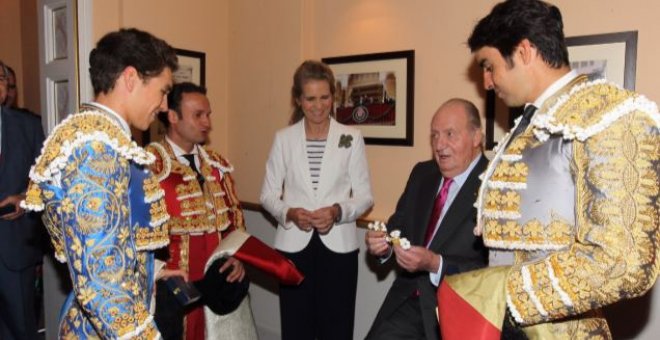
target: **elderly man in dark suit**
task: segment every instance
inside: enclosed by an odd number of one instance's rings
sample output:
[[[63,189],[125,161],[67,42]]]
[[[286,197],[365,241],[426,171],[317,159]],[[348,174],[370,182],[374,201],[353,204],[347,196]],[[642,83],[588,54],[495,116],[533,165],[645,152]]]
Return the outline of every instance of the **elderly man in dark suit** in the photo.
[[[30,168],[38,155],[44,139],[43,131],[38,117],[29,113],[19,111],[3,106],[0,110],[0,283],[0,339],[33,339],[37,336],[34,300],[35,266],[41,260],[40,223],[38,217],[33,214],[26,214],[19,204],[25,196]],[[0,102],[4,102],[7,93],[8,73],[4,63],[0,62]]]
[[[367,338],[380,340],[395,339],[440,339],[436,314],[436,290],[440,280],[445,275],[472,270],[487,265],[487,253],[480,239],[473,235],[476,211],[473,205],[480,182],[478,177],[486,168],[487,160],[482,153],[482,135],[479,114],[475,106],[467,100],[454,98],[444,103],[436,112],[431,122],[431,138],[434,160],[418,163],[412,171],[404,192],[398,202],[396,210],[387,223],[388,230],[400,229],[402,237],[408,238],[413,247],[408,249],[386,243],[384,231],[367,231],[366,243],[370,253],[381,258],[383,262],[394,256],[401,270],[388,293]]]

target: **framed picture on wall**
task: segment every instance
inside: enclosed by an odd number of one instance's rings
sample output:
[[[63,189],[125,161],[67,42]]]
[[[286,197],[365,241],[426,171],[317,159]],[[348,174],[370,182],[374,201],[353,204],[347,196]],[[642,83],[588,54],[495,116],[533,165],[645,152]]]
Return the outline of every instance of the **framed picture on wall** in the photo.
[[[182,49],[175,49],[178,58],[179,68],[173,75],[174,81],[175,83],[186,82],[191,82],[201,86],[205,86],[205,54],[206,53]]]
[[[330,66],[336,78],[336,89],[334,107],[336,120],[340,123],[358,128],[364,134],[365,144],[413,146],[414,72],[414,50],[401,51],[323,58],[322,61]]]
[[[566,44],[568,48],[570,67],[579,73],[588,75],[591,80],[604,78],[615,83],[624,88],[631,90],[635,89],[637,47],[638,31],[628,31],[613,33],[570,37],[566,38]],[[488,91],[486,99],[486,149],[491,150],[494,146],[513,125],[514,120],[522,114],[522,108],[507,108],[502,101],[497,100],[493,91]]]
[[[179,68],[173,75],[174,83],[189,82],[202,86],[205,86],[205,54],[206,53],[182,49],[175,49],[179,64]],[[163,138],[166,133],[165,127],[157,118],[151,125],[149,130],[145,131],[142,135],[142,144],[146,145],[152,141],[157,141]]]

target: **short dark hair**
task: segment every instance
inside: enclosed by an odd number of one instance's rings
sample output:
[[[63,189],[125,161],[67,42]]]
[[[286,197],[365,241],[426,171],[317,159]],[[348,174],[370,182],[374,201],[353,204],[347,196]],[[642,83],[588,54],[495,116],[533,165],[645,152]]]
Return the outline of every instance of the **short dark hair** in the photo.
[[[158,75],[167,67],[173,72],[179,68],[175,50],[163,40],[156,37],[149,33],[133,28],[110,32],[100,39],[95,48],[91,51],[89,59],[90,65],[90,75],[95,95],[102,93],[107,93],[113,89],[116,81],[121,73],[126,67],[131,66],[135,68],[141,78],[145,80]]]
[[[304,113],[297,101],[303,94],[303,88],[306,82],[310,80],[316,80],[327,81],[333,99],[336,91],[335,79],[332,71],[328,65],[319,61],[313,60],[306,60],[296,70],[293,77],[293,84],[291,90],[291,99],[294,110],[290,120],[290,124],[293,124],[299,121],[304,117]]]
[[[190,82],[181,82],[183,83],[178,83],[173,86],[167,97],[168,101],[168,108],[173,111],[176,112],[179,118],[182,118],[181,103],[183,98],[183,94],[188,93],[197,93],[201,94],[206,95],[207,91],[205,87],[200,86]],[[158,119],[162,122],[164,126],[168,128],[170,125],[167,112],[159,112]]]
[[[517,45],[524,39],[528,39],[538,50],[543,60],[554,69],[569,65],[568,53],[565,41],[561,11],[555,6],[539,0],[507,0],[496,5],[489,14],[478,22],[468,40],[468,44],[472,52],[487,46],[496,48],[511,66],[511,58]]]

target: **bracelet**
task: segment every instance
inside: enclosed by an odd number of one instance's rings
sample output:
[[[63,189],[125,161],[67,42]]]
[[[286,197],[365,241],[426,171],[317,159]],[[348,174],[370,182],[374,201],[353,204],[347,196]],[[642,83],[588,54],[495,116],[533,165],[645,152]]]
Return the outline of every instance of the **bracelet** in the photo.
[[[337,203],[333,204],[333,207],[336,207],[338,211],[338,213],[333,221],[338,224],[342,217],[342,210],[341,206]]]

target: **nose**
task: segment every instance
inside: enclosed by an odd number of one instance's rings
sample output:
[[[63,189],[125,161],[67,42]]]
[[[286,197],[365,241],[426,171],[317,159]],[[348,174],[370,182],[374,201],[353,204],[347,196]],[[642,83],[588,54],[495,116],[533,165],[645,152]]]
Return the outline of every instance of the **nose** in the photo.
[[[201,121],[203,127],[206,128],[210,129],[211,127],[211,120],[209,115],[203,115],[203,117]]]
[[[167,95],[164,95],[162,99],[159,107],[160,111],[160,112],[164,112],[168,111],[168,106]]]
[[[483,75],[484,90],[490,90],[494,89],[494,83],[492,79],[492,73],[489,72],[484,70]]]

